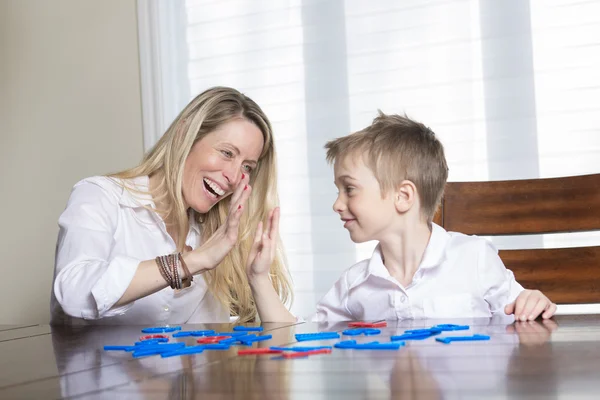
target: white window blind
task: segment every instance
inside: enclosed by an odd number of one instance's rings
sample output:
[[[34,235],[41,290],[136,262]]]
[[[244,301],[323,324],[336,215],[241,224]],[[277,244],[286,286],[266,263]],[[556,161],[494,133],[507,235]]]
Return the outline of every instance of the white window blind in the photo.
[[[450,180],[459,181],[551,177],[600,172],[600,2],[568,0],[468,0],[342,1],[140,0],[140,46],[155,57],[142,57],[142,77],[155,73],[149,84],[162,89],[144,93],[145,114],[149,103],[162,110],[164,117],[150,133],[145,126],[146,148],[152,145],[177,113],[194,95],[216,84],[235,87],[259,102],[273,123],[279,160],[279,185],[282,211],[281,234],[287,250],[295,286],[294,312],[305,316],[313,312],[315,303],[349,265],[370,255],[374,242],[354,246],[331,207],[336,195],[331,170],[325,163],[323,145],[328,140],[362,128],[371,122],[378,108],[387,113],[405,113],[429,125],[444,143],[450,168]],[[589,234],[567,240],[564,235],[494,239],[499,247],[587,245],[600,243],[599,235]]]

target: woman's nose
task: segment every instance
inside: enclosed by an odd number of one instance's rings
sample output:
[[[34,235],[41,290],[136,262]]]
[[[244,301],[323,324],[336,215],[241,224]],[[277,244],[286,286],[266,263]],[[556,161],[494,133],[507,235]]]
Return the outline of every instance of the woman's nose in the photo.
[[[223,170],[223,175],[232,189],[236,187],[239,183],[241,179],[242,172],[241,170],[241,166],[233,166],[233,165]]]

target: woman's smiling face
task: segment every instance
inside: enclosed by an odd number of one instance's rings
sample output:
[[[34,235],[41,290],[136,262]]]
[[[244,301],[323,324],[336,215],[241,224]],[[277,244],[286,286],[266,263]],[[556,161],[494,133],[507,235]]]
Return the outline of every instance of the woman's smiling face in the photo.
[[[239,118],[231,120],[205,136],[194,144],[185,162],[183,176],[182,192],[186,207],[190,207],[200,214],[206,213],[218,202],[232,193],[242,179],[242,174],[251,175],[256,166],[263,149],[264,141],[262,132],[255,124],[245,119]]]

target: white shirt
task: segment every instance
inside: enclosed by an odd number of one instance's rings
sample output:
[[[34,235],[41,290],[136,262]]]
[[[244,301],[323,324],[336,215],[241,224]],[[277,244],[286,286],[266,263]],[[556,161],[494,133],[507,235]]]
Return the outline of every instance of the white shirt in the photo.
[[[436,318],[466,318],[489,317],[497,313],[502,313],[505,306],[516,299],[523,288],[515,279],[513,273],[505,268],[497,253],[497,249],[486,239],[448,231],[433,223],[433,230],[422,261],[411,282],[406,288],[390,275],[383,263],[379,244],[375,250],[371,258],[358,263],[348,269],[318,304],[314,321],[339,320],[380,320]]]
[[[52,323],[83,323],[87,320],[102,324],[137,324],[156,325],[207,322],[229,322],[229,311],[208,290],[206,282],[202,275],[196,275],[190,287],[177,292],[169,287],[127,305],[113,308],[114,304],[121,298],[131,281],[140,262],[177,251],[176,245],[166,230],[165,224],[157,213],[143,206],[155,207],[151,198],[126,190],[111,177],[92,177],[79,182],[74,186],[66,207],[58,222],[60,228],[56,250],[55,273],[51,303]],[[185,244],[195,249],[200,243],[200,229],[195,221],[190,220],[190,228]],[[149,177],[139,177],[127,183],[143,191],[148,191]]]

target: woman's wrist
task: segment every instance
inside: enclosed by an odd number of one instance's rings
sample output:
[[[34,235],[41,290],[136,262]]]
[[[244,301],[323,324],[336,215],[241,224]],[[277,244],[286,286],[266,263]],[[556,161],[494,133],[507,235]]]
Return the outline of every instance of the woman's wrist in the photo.
[[[195,251],[188,252],[182,253],[182,257],[191,274],[194,275],[199,274],[203,272],[207,269],[206,263],[203,259],[202,254]]]
[[[271,285],[271,282],[268,273],[264,274],[260,274],[260,275],[249,274],[247,275],[248,281],[251,287],[251,289],[264,285]]]

